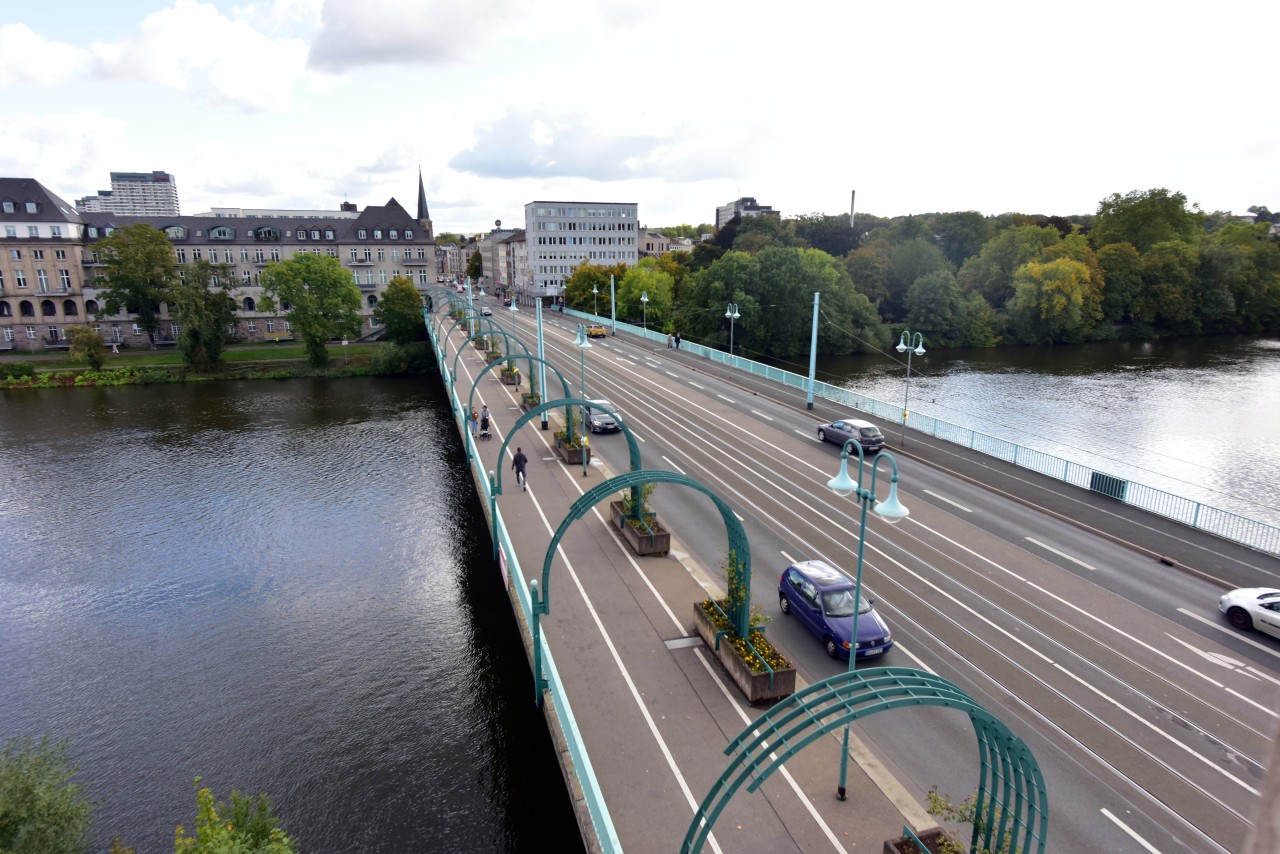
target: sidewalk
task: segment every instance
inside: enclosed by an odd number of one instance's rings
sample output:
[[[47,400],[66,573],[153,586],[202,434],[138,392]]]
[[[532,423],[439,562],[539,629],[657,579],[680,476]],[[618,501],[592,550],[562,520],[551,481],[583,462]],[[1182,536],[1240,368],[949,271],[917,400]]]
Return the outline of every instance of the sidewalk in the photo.
[[[679,851],[696,809],[729,763],[723,747],[765,709],[751,709],[693,632],[693,606],[722,585],[713,568],[697,566],[678,541],[697,532],[674,531],[671,556],[636,558],[607,523],[607,499],[571,526],[552,565],[546,589],[551,612],[540,620],[622,849],[631,852]],[[880,852],[885,840],[899,836],[903,823],[919,828],[936,824],[855,739],[849,769],[847,802],[836,801],[840,743],[836,736],[811,744],[755,792],[740,791],[717,821],[706,850],[733,852]],[[514,543],[523,579],[511,577],[512,586],[541,578],[547,545],[575,499],[616,473],[594,460],[585,479],[580,465],[563,464],[551,446],[560,418],[552,414],[550,431],[541,431],[535,419],[510,445],[506,460],[496,458],[508,431],[519,416],[517,390],[487,376],[477,392],[476,405],[487,402],[494,416],[493,439],[477,443],[484,470],[502,471],[502,490],[496,504]],[[527,492],[516,488],[509,458],[518,444],[529,458]],[[459,363],[461,396],[484,365],[478,353],[465,353]],[[558,730],[563,720],[548,701],[548,721],[565,765],[569,760]],[[585,806],[578,806],[589,850],[603,849],[592,834]],[[581,801],[575,775],[565,770],[571,796]]]

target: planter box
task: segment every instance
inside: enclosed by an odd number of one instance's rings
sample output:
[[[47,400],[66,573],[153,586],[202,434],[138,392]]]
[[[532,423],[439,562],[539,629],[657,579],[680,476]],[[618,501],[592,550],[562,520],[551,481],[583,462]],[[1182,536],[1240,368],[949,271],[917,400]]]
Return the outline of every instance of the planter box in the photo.
[[[484,338],[473,340],[474,347],[479,351],[483,352],[488,349]]]
[[[495,351],[489,351],[486,355],[486,362],[491,363],[504,360],[505,357],[499,352]]]
[[[882,854],[934,854],[952,849],[945,848],[946,834],[941,828],[936,827],[921,831],[915,835],[926,847],[924,851],[905,835],[894,839],[885,841]]]
[[[502,383],[509,385],[519,386],[521,377],[518,371],[511,372],[503,371],[500,374]]]
[[[570,448],[557,438],[555,445],[556,451],[566,463],[580,465],[584,463],[584,453],[585,455],[585,462],[589,464],[591,450],[589,446],[585,448]]]
[[[670,533],[658,523],[654,514],[648,514],[650,526],[656,532],[652,536],[623,521],[622,501],[612,501],[610,505],[610,515],[613,525],[621,534],[634,553],[640,556],[649,555],[666,555],[670,550]]]
[[[720,645],[716,648],[716,625],[702,608],[700,603],[694,603],[695,627],[700,637],[720,662],[749,703],[753,704],[780,699],[795,692],[796,672],[794,667],[774,671],[772,688],[770,684],[769,672],[754,673],[743,661],[726,637],[722,637]]]

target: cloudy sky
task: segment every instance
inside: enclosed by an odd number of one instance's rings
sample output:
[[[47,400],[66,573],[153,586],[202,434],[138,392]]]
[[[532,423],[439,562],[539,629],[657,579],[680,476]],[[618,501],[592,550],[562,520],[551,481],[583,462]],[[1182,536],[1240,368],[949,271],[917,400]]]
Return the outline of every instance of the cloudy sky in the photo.
[[[1109,194],[1167,186],[1207,210],[1280,209],[1280,115],[1276,65],[1280,4],[1273,2],[952,2],[874,3],[851,0],[697,2],[584,0],[114,0],[96,3],[4,3],[0,16],[0,176],[35,178],[68,201],[109,188],[109,172],[167,170],[177,181],[183,214],[219,207],[335,208],[346,199],[362,207],[395,198],[413,212],[420,166],[437,231],[472,231],[522,223],[524,203],[535,200],[635,202],[648,227],[713,221],[716,206],[747,195],[788,215],[847,212],[854,188],[859,211],[885,216],[959,210],[1070,215],[1093,212]]]

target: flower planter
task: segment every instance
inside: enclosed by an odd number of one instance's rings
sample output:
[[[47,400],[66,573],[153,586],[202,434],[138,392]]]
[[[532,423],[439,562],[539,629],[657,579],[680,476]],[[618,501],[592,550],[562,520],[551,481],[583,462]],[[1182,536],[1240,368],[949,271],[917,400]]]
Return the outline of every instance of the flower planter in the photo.
[[[473,344],[476,350],[483,352],[487,350],[487,344],[484,338],[473,340]]]
[[[622,501],[612,501],[610,505],[610,514],[613,526],[617,529],[635,554],[640,556],[649,555],[666,555],[670,550],[670,533],[657,522],[656,514],[647,514],[647,521],[654,532],[651,536],[642,529],[638,529],[623,519]]]
[[[486,355],[486,362],[491,363],[504,360],[504,357],[501,352],[495,351],[489,351]]]
[[[507,371],[503,370],[500,375],[503,384],[519,386],[520,384],[520,375],[519,371]]]
[[[584,463],[584,453],[586,463],[590,463],[590,447],[571,448],[557,437],[555,445],[556,453],[567,463],[580,465]]]
[[[795,692],[796,672],[794,667],[774,671],[772,687],[770,683],[770,674],[766,671],[758,673],[752,671],[741,658],[726,636],[722,636],[718,649],[716,645],[717,627],[700,603],[694,603],[695,627],[698,634],[720,662],[749,703],[753,704],[781,699]]]
[[[925,846],[924,851],[905,835],[884,842],[883,854],[934,854],[952,849],[946,848],[947,836],[944,830],[939,827],[919,831],[916,835]]]

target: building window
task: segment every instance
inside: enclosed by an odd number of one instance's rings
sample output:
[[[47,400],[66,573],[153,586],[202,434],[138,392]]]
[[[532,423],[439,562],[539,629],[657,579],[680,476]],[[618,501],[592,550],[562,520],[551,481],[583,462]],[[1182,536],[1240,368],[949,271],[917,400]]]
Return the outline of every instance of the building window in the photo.
[[[386,261],[386,251],[384,247],[378,247],[377,252],[377,260],[381,263]]]
[[[16,230],[16,226],[8,225],[5,228],[5,236],[8,238],[16,238],[17,234]]]
[[[404,232],[404,239],[409,240],[413,240],[413,231],[410,229],[406,229]]]
[[[60,283],[64,292],[69,292],[71,289],[71,281],[70,274],[68,269],[59,269],[59,277]]]
[[[3,203],[3,212],[8,213],[15,213],[15,207],[13,202],[6,199]]]
[[[92,238],[97,238],[99,235],[99,229],[95,226],[89,226],[88,229],[88,236]]]
[[[29,237],[34,238],[39,238],[39,226],[30,225],[28,228],[28,233]]]
[[[271,333],[275,332],[275,320],[266,320],[266,332]]]
[[[26,333],[28,340],[34,340],[37,338],[36,327],[32,326],[26,326]]]
[[[307,240],[307,232],[302,229],[297,229],[297,236],[298,240],[303,241]]]
[[[57,326],[51,325],[47,327],[48,333],[48,341],[55,342],[59,340],[59,331]]]
[[[331,241],[335,239],[335,232],[331,229],[326,229],[324,233],[325,239]]]
[[[56,238],[62,238],[61,226],[57,225],[51,225],[51,237]]]
[[[143,334],[143,331],[140,325],[135,322],[132,326],[132,334],[136,336]]]
[[[187,263],[187,259],[186,250],[183,248],[177,248],[175,252],[178,263],[183,264]]]
[[[34,214],[39,213],[39,206],[36,202],[32,201],[27,201],[25,204],[26,213],[30,214]]]
[[[33,249],[32,252],[32,260],[43,261],[44,259],[44,249]]]
[[[373,231],[373,235],[375,240],[382,240],[382,230],[379,228],[375,228]]]
[[[362,240],[367,239],[367,232],[364,228],[357,230],[357,237]]]
[[[4,334],[4,340],[7,342],[12,342],[14,339],[13,331],[12,328],[7,327],[3,330]]]
[[[25,289],[27,286],[24,270],[17,269],[19,270],[14,270],[15,282],[17,288],[21,289]]]
[[[363,260],[367,262],[372,262],[372,252],[371,248],[366,247],[364,250],[364,255]]]
[[[55,260],[66,260],[66,251],[62,249],[55,249]]]
[[[171,337],[176,340],[180,333],[181,325],[175,322],[171,324]]]
[[[281,253],[279,247],[272,247],[270,251],[270,256],[271,260],[277,262],[281,260]]]
[[[393,228],[389,230],[388,234],[389,238],[393,240],[398,239],[398,230]]]
[[[320,240],[320,231],[317,229],[312,229],[310,233],[311,240]]]
[[[255,320],[248,320],[247,323],[247,328],[248,332],[252,333],[257,331],[257,324]]]
[[[17,249],[9,249],[9,257],[11,261],[17,261],[21,260],[21,250]]]
[[[112,339],[114,343],[123,343],[123,338],[121,326],[118,322],[112,325]]]
[[[38,283],[37,288],[40,293],[49,293],[49,286],[47,274],[44,269],[37,269],[37,277]]]
[[[202,250],[199,248],[192,248],[192,257],[194,261],[198,261],[202,259]]]

